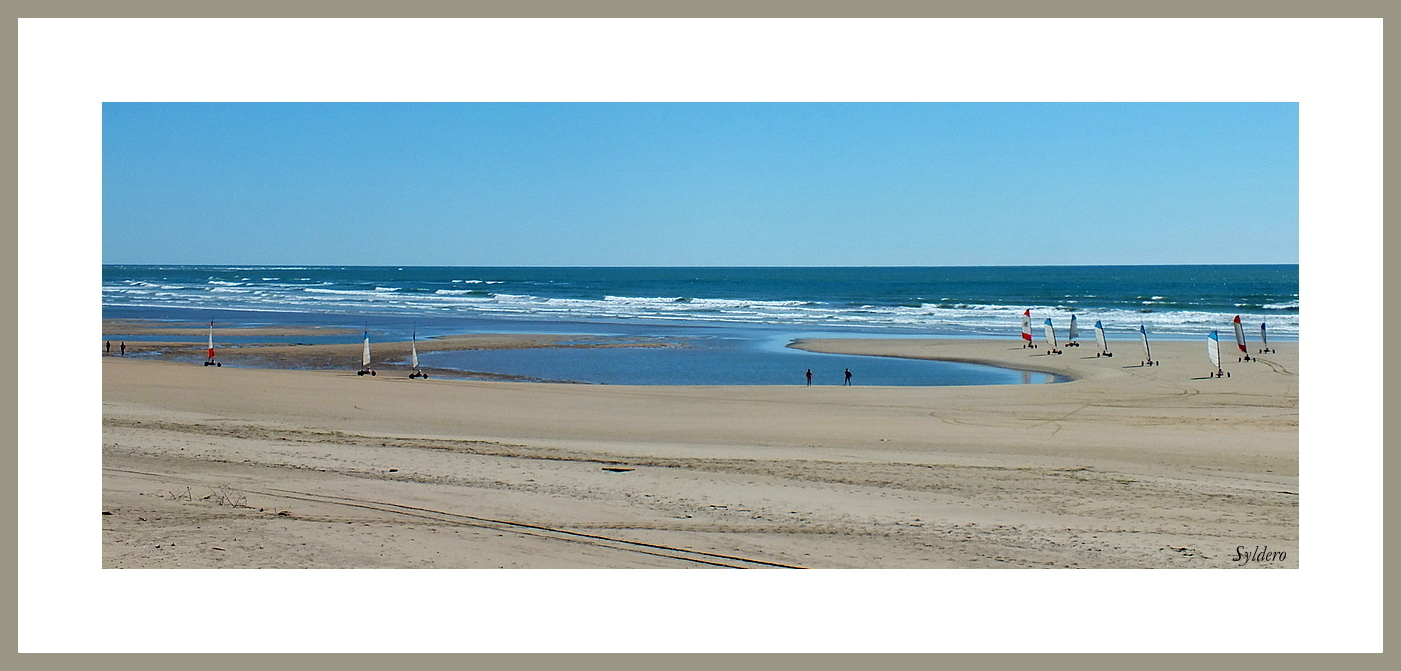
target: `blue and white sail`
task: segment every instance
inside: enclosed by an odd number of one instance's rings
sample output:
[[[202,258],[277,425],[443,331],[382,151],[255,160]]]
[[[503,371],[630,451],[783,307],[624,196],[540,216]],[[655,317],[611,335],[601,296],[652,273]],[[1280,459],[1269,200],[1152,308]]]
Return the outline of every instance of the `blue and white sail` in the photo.
[[[1147,361],[1151,361],[1151,352],[1146,332],[1146,328],[1142,323],[1140,326],[1140,335],[1145,354],[1145,358]]]
[[[1078,336],[1078,329],[1076,315],[1072,314],[1070,318],[1070,323],[1068,329],[1068,343],[1074,343]]]
[[[1260,335],[1262,343],[1262,346],[1268,346],[1268,343],[1266,335],[1266,323],[1262,322],[1260,326]]]
[[[1218,331],[1212,330],[1208,337],[1207,347],[1209,359],[1214,367],[1220,370],[1220,361],[1219,342]]]
[[[1045,340],[1049,347],[1054,351],[1058,346],[1051,318],[1046,318],[1044,322]]]
[[[370,346],[370,341],[368,335],[368,331],[365,331],[364,335],[362,359],[362,366],[366,368],[370,366],[371,359]]]
[[[415,329],[412,336],[411,353],[411,364],[414,371],[417,371],[419,367],[419,361],[416,349],[416,329]]]
[[[1098,345],[1101,347],[1103,353],[1109,353],[1104,328],[1102,325],[1101,321],[1097,320],[1094,325],[1094,329]]]

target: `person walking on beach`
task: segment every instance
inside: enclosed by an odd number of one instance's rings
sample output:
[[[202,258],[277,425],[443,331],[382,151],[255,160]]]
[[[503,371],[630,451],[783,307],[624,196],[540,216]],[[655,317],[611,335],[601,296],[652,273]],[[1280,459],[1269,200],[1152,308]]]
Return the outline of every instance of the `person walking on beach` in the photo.
[[[852,374],[848,367],[844,372],[844,386],[850,386],[851,382]]]
[[[105,344],[105,353],[110,355],[111,348],[110,341],[106,341]]]
[[[120,344],[120,348],[121,356],[125,356],[125,352],[126,348],[124,341],[123,340]]]
[[[805,372],[807,387],[812,385],[813,374],[810,368]]]

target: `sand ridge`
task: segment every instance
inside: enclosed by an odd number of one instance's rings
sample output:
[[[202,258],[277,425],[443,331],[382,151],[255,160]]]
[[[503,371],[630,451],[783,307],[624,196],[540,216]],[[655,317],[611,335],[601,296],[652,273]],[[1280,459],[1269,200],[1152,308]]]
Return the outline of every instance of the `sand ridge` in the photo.
[[[362,360],[363,342],[343,343],[289,343],[284,340],[301,336],[344,335],[360,333],[341,329],[307,327],[265,328],[220,328],[215,335],[216,358],[224,365],[264,368],[339,369],[359,370]],[[416,348],[417,352],[556,348],[650,348],[687,346],[685,340],[618,336],[483,333],[425,337],[413,342],[401,340],[371,342],[371,368],[409,372],[411,351]],[[127,356],[182,361],[204,360],[208,351],[206,342],[141,340],[125,342]],[[104,322],[104,332],[149,335],[205,335],[207,331],[190,330],[180,326],[153,326],[140,322],[108,320]],[[422,367],[435,377],[536,381],[528,377]],[[222,340],[230,336],[279,338],[265,342],[242,342],[232,345]],[[111,343],[111,354],[119,354],[120,335],[104,339],[104,352],[107,343]]]

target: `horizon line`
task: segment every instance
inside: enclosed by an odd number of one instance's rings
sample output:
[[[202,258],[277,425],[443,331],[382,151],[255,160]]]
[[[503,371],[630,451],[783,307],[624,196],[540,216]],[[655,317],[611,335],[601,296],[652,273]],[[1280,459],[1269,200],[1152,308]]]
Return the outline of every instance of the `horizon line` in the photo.
[[[627,264],[583,265],[526,264],[520,265],[489,265],[465,264],[461,265],[380,263],[376,264],[350,263],[254,263],[250,262],[228,263],[185,263],[171,262],[149,263],[102,263],[101,266],[172,266],[195,267],[224,267],[239,266],[275,268],[280,267],[302,267],[313,268],[346,267],[381,268],[387,267],[406,268],[529,268],[554,269],[661,269],[665,268],[684,269],[704,268],[709,269],[788,269],[811,268],[854,269],[879,268],[891,269],[904,268],[996,268],[1099,267],[1231,266],[1300,265],[1298,261],[1290,262],[1188,263],[1065,264],[981,264],[959,265],[946,264],[930,265],[683,265],[631,265]]]

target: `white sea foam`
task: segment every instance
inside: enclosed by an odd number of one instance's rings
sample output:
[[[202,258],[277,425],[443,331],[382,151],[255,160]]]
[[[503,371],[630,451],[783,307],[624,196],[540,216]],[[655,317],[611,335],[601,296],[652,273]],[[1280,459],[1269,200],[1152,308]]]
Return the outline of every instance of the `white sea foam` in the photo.
[[[324,294],[347,295],[372,296],[374,292],[370,292],[359,290],[351,290],[329,289],[313,287],[307,287],[300,290],[304,292]]]
[[[177,306],[273,311],[301,310],[346,313],[390,313],[408,315],[425,312],[448,315],[574,319],[639,319],[685,323],[699,322],[785,324],[807,328],[834,326],[893,327],[924,332],[994,335],[1019,333],[1022,312],[1030,307],[1034,325],[1049,317],[1058,328],[1068,325],[1069,314],[1075,313],[1084,329],[1100,319],[1112,337],[1133,338],[1140,323],[1152,334],[1186,336],[1229,327],[1232,314],[1205,311],[1116,309],[1085,309],[1076,304],[1010,306],[950,301],[912,305],[840,304],[790,300],[777,301],[679,296],[631,296],[607,295],[601,298],[560,298],[518,293],[486,294],[480,289],[437,289],[430,292],[391,286],[351,289],[324,280],[314,285],[270,281],[248,285],[220,280],[219,284],[203,281],[181,285],[125,280],[102,287],[104,304],[148,307]],[[1267,323],[1270,333],[1287,338],[1298,334],[1298,300],[1270,304],[1241,312],[1242,320]],[[494,281],[465,279],[452,286],[489,284]]]
[[[313,267],[299,267],[277,266],[253,266],[239,267],[232,266],[220,268],[227,270],[246,271],[261,270],[259,271],[276,270],[309,270]]]

